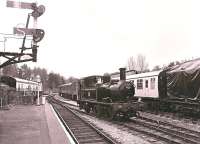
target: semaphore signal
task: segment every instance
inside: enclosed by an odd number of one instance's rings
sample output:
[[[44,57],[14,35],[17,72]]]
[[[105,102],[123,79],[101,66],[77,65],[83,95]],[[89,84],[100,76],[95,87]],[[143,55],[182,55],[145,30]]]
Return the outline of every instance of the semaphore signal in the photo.
[[[37,48],[40,47],[36,44],[39,42],[43,39],[45,33],[43,29],[38,29],[37,26],[37,20],[45,11],[45,7],[42,5],[37,6],[37,4],[35,3],[19,2],[8,0],[7,1],[6,6],[11,8],[28,9],[34,10],[30,13],[28,13],[26,24],[25,28],[21,28],[15,27],[13,29],[13,34],[23,35],[23,40],[20,53],[12,52],[0,52],[0,57],[3,57],[7,59],[8,60],[1,64],[0,63],[0,68],[1,68],[8,65],[18,63],[30,61],[36,62],[37,60]],[[32,42],[30,47],[25,47],[25,43],[27,39],[27,35],[32,36]],[[33,18],[34,26],[33,28],[29,28],[29,22],[32,15]],[[24,53],[25,49],[26,51],[28,49],[32,49],[32,53]],[[29,56],[29,58],[24,58],[22,59],[23,56]]]

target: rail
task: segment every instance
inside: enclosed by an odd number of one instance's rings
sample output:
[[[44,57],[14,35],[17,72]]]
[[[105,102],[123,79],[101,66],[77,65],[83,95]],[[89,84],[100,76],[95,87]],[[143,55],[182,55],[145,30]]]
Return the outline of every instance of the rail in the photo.
[[[54,108],[59,117],[63,123],[65,127],[72,137],[76,144],[87,143],[95,143],[99,142],[107,144],[114,144],[118,143],[116,142],[108,136],[98,129],[93,125],[87,122],[72,110],[69,108],[63,105],[62,102],[60,102],[56,100],[51,98],[51,100],[49,99],[50,102]]]

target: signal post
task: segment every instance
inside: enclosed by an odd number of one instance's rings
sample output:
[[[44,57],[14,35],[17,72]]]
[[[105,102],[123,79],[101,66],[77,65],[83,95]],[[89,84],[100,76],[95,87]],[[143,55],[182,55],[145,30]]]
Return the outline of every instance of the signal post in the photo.
[[[45,7],[42,5],[37,6],[37,4],[35,3],[22,2],[18,2],[10,0],[7,0],[6,6],[11,8],[28,9],[33,11],[27,15],[26,25],[23,29],[23,27],[14,27],[13,30],[13,34],[15,34],[23,36],[23,39],[21,48],[19,48],[20,50],[20,52],[0,52],[0,57],[4,57],[6,60],[5,62],[1,63],[0,64],[0,69],[8,65],[13,64],[30,61],[37,62],[37,58],[38,42],[40,42],[43,38],[45,33],[43,29],[38,29],[37,26],[37,20],[45,11]],[[26,47],[25,45],[26,39],[27,41],[27,36],[31,36],[32,38],[31,46],[30,47]],[[38,84],[37,91],[37,105],[40,105],[39,96],[39,80],[37,80]],[[33,28],[29,28],[29,22],[31,17],[33,17]],[[26,51],[29,50],[28,52]],[[30,51],[31,49],[31,53]],[[28,55],[28,59],[27,57]]]

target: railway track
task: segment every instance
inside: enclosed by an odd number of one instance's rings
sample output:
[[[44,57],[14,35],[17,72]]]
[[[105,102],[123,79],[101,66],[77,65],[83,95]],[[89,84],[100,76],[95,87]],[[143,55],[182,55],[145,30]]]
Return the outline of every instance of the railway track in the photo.
[[[157,141],[155,141],[156,144],[158,141],[161,141],[172,144],[200,144],[200,132],[191,130],[186,128],[175,125],[164,121],[161,121],[155,120],[151,118],[140,116],[139,117],[131,119],[129,122],[124,123],[118,122],[114,122],[114,123],[126,128],[129,130],[139,132],[139,133],[147,135],[156,139],[157,139]],[[155,143],[153,142],[151,142],[151,143]]]
[[[65,106],[61,105],[63,104],[51,98],[49,101],[52,105],[54,109],[58,115],[62,122],[65,127],[73,139],[76,144],[115,144],[117,143],[102,132],[96,128],[92,125],[87,122],[80,117],[74,112]]]
[[[165,122],[161,121],[157,121],[149,118],[143,117],[137,117],[139,118],[130,119],[132,120],[128,123],[126,123],[120,124],[127,128],[150,136],[155,138],[166,142],[172,144],[200,144],[200,132],[195,131],[191,130],[181,127]]]

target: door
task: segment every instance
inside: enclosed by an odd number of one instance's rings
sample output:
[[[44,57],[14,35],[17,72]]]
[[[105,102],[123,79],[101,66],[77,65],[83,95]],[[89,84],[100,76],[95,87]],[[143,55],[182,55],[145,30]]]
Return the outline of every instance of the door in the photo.
[[[145,97],[148,97],[149,95],[149,80],[147,79],[145,79],[145,84],[144,89],[145,93]]]

